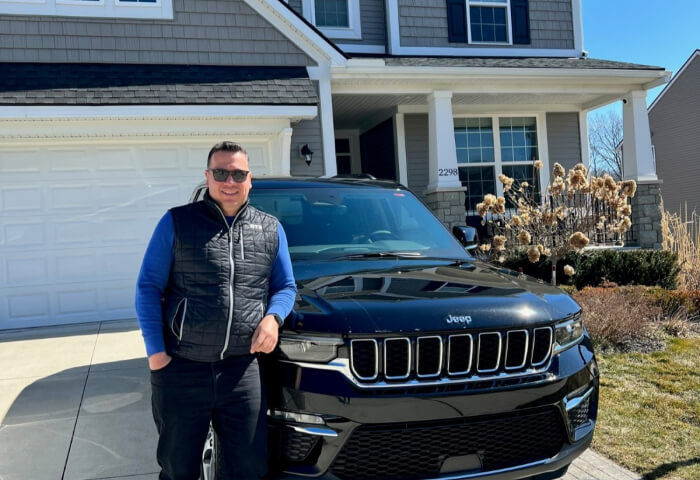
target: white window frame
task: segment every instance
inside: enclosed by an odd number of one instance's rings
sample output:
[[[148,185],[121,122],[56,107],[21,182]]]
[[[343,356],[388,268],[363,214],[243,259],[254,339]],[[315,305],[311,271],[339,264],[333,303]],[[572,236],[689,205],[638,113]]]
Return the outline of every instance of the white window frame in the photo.
[[[345,139],[349,140],[350,153],[340,153],[351,156],[351,174],[360,174],[362,169],[360,154],[359,130],[355,129],[342,129],[340,130],[335,130],[334,135],[335,139]],[[337,158],[337,151],[336,156]]]
[[[304,16],[326,36],[332,39],[356,39],[358,40],[362,38],[361,32],[360,9],[360,0],[347,0],[348,6],[348,21],[349,27],[320,27],[316,25],[315,8],[315,0],[302,0],[302,7]]]
[[[537,136],[538,160],[542,160],[544,166],[538,172],[540,187],[540,193],[542,194],[549,183],[549,177],[548,170],[549,168],[547,155],[543,152],[543,148],[547,148],[547,144],[545,140],[544,114],[536,113],[506,113],[502,114],[457,114],[453,115],[453,119],[474,118],[487,118],[491,119],[492,124],[494,151],[494,162],[466,163],[458,163],[456,167],[483,166],[493,166],[496,190],[495,195],[500,196],[504,196],[503,185],[498,179],[498,175],[503,173],[502,168],[504,164],[509,165],[523,165],[532,164],[534,160],[514,162],[503,162],[501,155],[500,126],[499,119],[503,118],[524,117],[534,118],[536,123]]]
[[[84,17],[116,18],[163,19],[173,19],[173,0],[157,0],[151,3],[130,2],[118,0],[101,0],[97,1],[75,0],[0,0],[0,14]]]
[[[512,32],[511,4],[510,0],[506,0],[506,2],[497,2],[486,0],[465,0],[467,3],[466,11],[467,15],[467,21],[468,43],[476,45],[513,45],[512,41],[513,37]],[[482,42],[484,41],[477,42],[472,40],[471,26],[470,9],[471,6],[480,7],[497,7],[506,9],[506,16],[507,42]]]

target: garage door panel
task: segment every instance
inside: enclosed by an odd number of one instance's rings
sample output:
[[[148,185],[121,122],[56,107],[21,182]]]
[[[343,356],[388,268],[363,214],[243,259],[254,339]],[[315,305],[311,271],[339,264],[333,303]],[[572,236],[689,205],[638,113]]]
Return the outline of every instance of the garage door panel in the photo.
[[[54,284],[69,282],[94,280],[97,279],[97,267],[95,253],[91,253],[64,255],[56,258],[55,265],[55,277],[48,279]]]
[[[41,221],[25,222],[20,220],[6,219],[4,227],[3,244],[1,248],[11,250],[25,249],[28,246],[33,246],[42,245],[46,243],[45,223]]]
[[[48,292],[38,292],[36,293],[20,293],[7,296],[7,317],[8,321],[5,328],[21,328],[27,326],[34,326],[37,321],[46,321],[51,317],[50,304],[50,296]]]
[[[32,256],[21,256],[14,258],[8,258],[5,262],[5,274],[8,284],[18,284],[45,283],[49,275],[49,268],[47,256],[40,253]]]
[[[28,147],[0,146],[0,286],[0,329],[128,318],[135,318],[134,303],[135,283],[147,244],[159,220],[168,209],[186,202],[195,186],[203,179],[207,152],[214,142],[197,138],[179,138],[154,145],[140,140],[98,145],[96,139]],[[249,151],[251,168],[257,176],[269,171],[269,141],[257,137],[254,142],[244,143]]]
[[[0,196],[0,208],[4,215],[25,214],[34,212],[40,214],[43,210],[42,191],[40,187],[25,186],[19,187],[4,187]]]

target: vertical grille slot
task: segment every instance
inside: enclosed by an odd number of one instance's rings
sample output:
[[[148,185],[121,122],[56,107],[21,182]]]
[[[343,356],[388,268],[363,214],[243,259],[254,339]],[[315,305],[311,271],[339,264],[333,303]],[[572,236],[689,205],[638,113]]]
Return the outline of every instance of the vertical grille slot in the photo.
[[[470,371],[472,360],[473,340],[471,334],[462,334],[458,335],[450,335],[448,339],[448,375],[461,375],[466,374]]]
[[[351,367],[354,374],[361,380],[373,380],[377,378],[378,374],[378,345],[375,339],[359,339],[351,341]]]
[[[537,367],[543,365],[548,359],[551,353],[552,337],[552,331],[551,327],[542,327],[534,329],[531,362],[531,367]]]
[[[440,375],[442,368],[443,348],[441,336],[430,336],[428,337],[420,337],[417,341],[416,365],[417,377],[424,378],[434,377]]]
[[[513,370],[523,368],[527,362],[528,340],[528,334],[527,330],[513,330],[507,332],[505,366],[506,370]]]
[[[479,333],[479,341],[477,359],[477,372],[493,372],[497,370],[500,364],[501,350],[501,334],[496,332]]]
[[[409,378],[411,362],[411,346],[409,338],[391,338],[384,340],[384,368],[385,378],[392,380]]]

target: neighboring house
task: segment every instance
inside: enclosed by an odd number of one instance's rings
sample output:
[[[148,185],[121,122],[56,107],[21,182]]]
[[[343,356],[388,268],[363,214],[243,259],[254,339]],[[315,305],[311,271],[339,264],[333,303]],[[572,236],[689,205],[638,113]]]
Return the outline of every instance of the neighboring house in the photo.
[[[657,173],[662,182],[661,189],[665,210],[684,215],[687,209],[689,215],[694,210],[700,212],[700,50],[696,50],[650,106],[648,111],[652,142],[655,152]]]
[[[502,190],[497,175],[528,177],[531,160],[542,159],[539,185],[547,185],[551,162],[557,161],[568,167],[588,159],[586,111],[626,97],[625,139],[633,139],[624,165],[634,178],[655,182],[645,102],[646,90],[665,83],[670,75],[663,68],[587,58],[583,49],[581,0],[247,0],[0,0],[0,317],[0,329],[133,317],[133,288],[143,251],[158,218],[171,206],[184,202],[202,175],[206,153],[216,140],[236,139],[248,148],[254,175],[334,175],[338,173],[368,173],[401,181],[422,197],[447,224],[461,223],[484,193]],[[309,164],[300,152],[303,146],[314,152]]]

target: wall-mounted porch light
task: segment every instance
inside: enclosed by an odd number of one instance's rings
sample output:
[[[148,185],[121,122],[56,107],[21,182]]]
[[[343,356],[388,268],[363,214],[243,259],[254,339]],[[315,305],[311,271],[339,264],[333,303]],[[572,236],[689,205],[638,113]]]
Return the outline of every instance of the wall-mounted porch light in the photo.
[[[304,144],[300,149],[300,153],[305,162],[306,162],[307,166],[310,166],[312,159],[313,154],[314,152],[309,148],[308,144]]]

